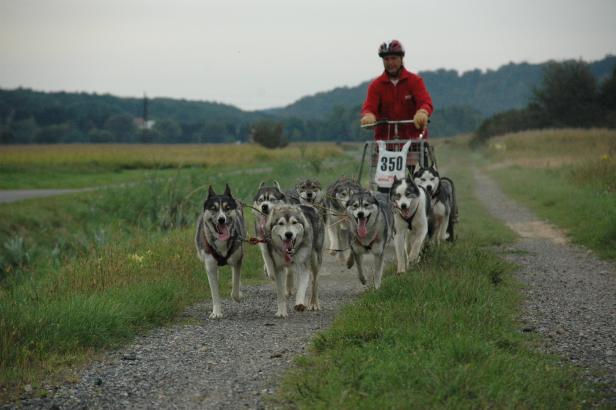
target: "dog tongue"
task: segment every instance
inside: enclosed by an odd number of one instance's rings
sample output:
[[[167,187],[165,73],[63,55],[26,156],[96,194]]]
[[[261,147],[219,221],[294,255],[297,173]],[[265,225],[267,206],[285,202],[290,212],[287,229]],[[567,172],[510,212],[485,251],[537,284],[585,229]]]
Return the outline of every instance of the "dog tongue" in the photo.
[[[283,240],[283,245],[284,257],[286,262],[289,263],[292,261],[293,241],[294,240],[288,239],[287,240]]]
[[[368,233],[367,226],[367,218],[363,218],[358,220],[358,227],[357,231],[358,235],[362,239],[366,237]]]
[[[218,240],[223,241],[225,241],[229,239],[230,235],[229,228],[227,224],[222,224],[218,225],[218,227],[219,232],[218,233]]]

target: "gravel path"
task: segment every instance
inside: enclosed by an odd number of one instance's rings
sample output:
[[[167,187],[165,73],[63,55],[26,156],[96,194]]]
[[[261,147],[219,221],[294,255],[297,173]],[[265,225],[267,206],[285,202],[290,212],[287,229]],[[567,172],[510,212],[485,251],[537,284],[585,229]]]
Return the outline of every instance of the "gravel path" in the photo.
[[[537,332],[543,336],[545,350],[558,355],[583,369],[590,380],[605,383],[609,406],[616,406],[616,265],[599,259],[587,249],[569,244],[565,235],[556,228],[540,220],[527,209],[514,203],[506,197],[495,183],[483,174],[475,172],[476,192],[491,214],[506,223],[522,238],[507,250],[507,258],[520,266],[517,275],[524,285],[526,295],[522,317],[527,332]]]
[[[314,333],[329,326],[340,308],[365,290],[353,270],[348,270],[332,256],[324,255],[320,286],[321,312],[293,312],[291,301],[288,319],[276,319],[274,315],[276,308],[274,287],[269,284],[258,286],[242,286],[244,300],[239,304],[229,300],[223,300],[224,319],[214,321],[208,318],[211,308],[210,301],[190,307],[184,314],[189,323],[158,329],[147,335],[139,338],[131,345],[105,355],[104,359],[90,365],[80,373],[80,382],[50,391],[48,398],[23,400],[17,408],[74,409],[148,408],[217,409],[262,408],[264,396],[272,392],[284,371],[290,367],[294,357],[305,352],[309,341]],[[15,408],[15,404],[2,408]]]

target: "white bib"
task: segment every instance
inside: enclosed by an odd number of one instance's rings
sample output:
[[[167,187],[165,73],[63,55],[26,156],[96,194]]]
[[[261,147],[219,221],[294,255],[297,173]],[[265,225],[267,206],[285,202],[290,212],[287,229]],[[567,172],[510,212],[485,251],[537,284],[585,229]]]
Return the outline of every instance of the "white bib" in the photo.
[[[394,181],[394,176],[398,179],[404,179],[406,175],[406,163],[408,151],[411,144],[411,139],[405,143],[400,151],[386,151],[386,141],[378,140],[378,161],[376,166],[375,181],[378,187],[385,188],[391,188]]]

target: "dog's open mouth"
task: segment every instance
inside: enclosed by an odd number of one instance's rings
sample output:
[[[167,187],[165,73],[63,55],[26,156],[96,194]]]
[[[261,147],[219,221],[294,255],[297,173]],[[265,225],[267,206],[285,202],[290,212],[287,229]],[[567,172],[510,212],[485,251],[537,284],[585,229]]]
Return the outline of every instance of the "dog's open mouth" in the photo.
[[[229,239],[230,235],[229,225],[225,223],[221,224],[215,224],[214,227],[217,234],[218,240],[223,241],[225,241]]]
[[[406,219],[410,218],[412,213],[410,207],[405,207],[407,208],[401,208],[401,213],[403,218]]]
[[[358,217],[357,220],[357,231],[358,237],[362,239],[366,237],[368,234],[367,224],[371,215],[366,216],[368,217]]]
[[[295,239],[287,239],[283,240],[283,250],[285,261],[288,263],[292,262],[292,258],[294,254],[295,248],[294,250],[295,244]]]

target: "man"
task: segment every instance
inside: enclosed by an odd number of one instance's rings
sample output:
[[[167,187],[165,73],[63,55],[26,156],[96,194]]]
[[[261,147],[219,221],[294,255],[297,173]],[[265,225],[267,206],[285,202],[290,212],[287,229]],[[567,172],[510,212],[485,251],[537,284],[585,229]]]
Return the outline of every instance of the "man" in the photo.
[[[399,139],[417,139],[420,133],[427,125],[429,116],[433,113],[432,100],[421,77],[406,70],[403,64],[403,59],[405,51],[401,43],[396,39],[388,43],[384,43],[379,47],[378,54],[383,60],[384,70],[383,74],[371,82],[368,89],[368,93],[361,112],[361,125],[367,125],[383,119],[392,120],[404,120],[413,119],[415,124],[398,124]],[[376,140],[393,139],[394,127],[384,124],[375,127],[374,135]]]

